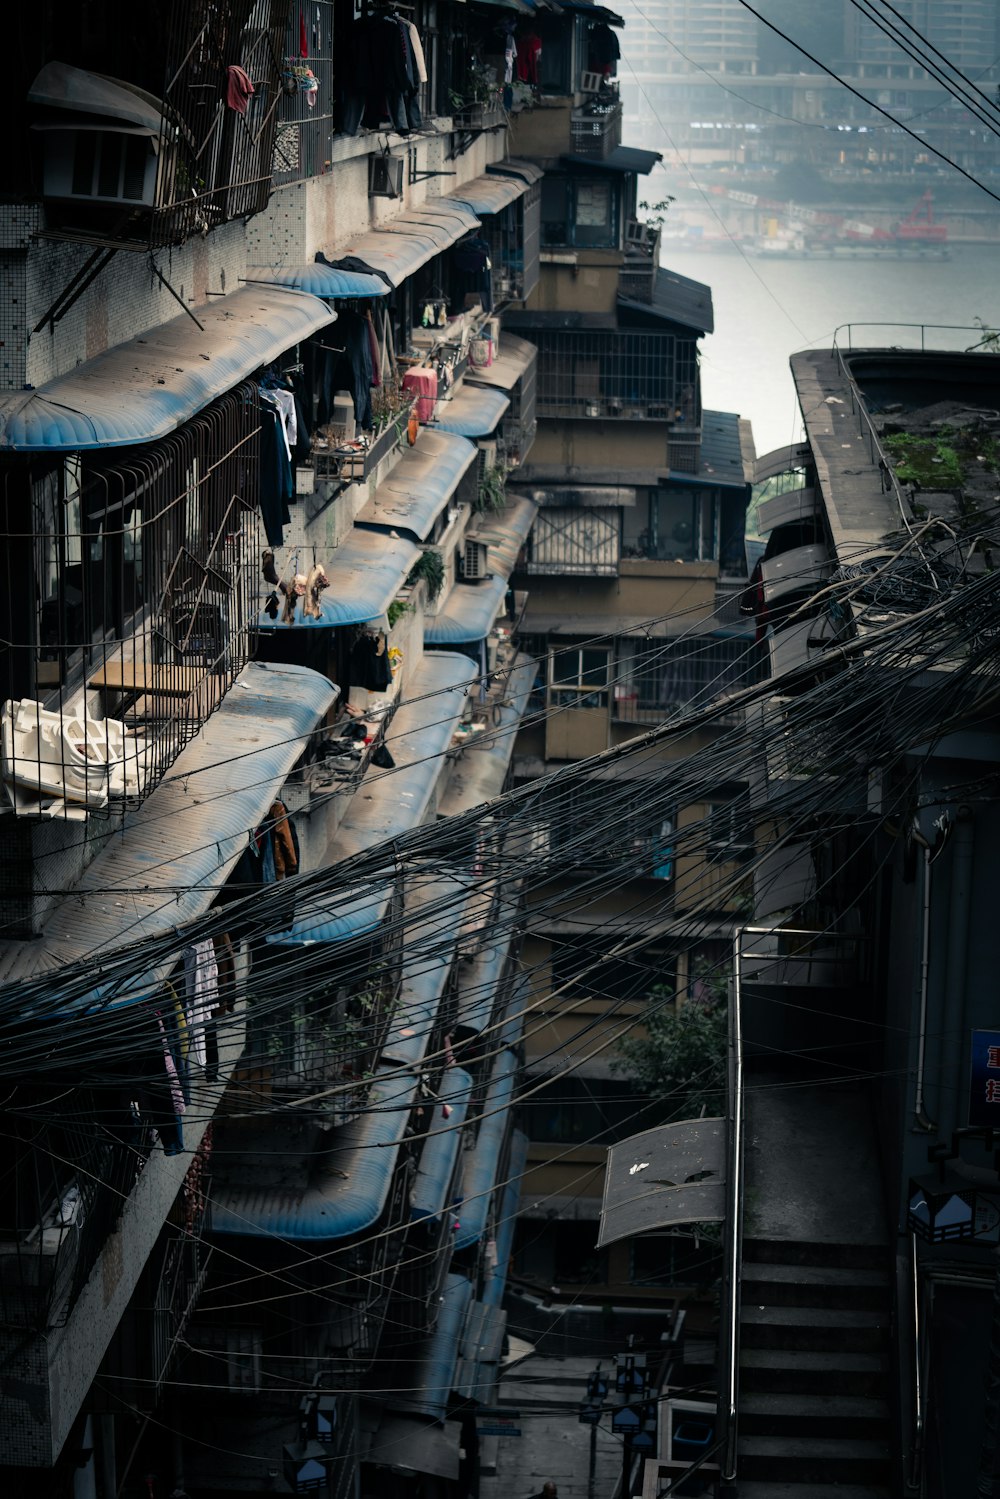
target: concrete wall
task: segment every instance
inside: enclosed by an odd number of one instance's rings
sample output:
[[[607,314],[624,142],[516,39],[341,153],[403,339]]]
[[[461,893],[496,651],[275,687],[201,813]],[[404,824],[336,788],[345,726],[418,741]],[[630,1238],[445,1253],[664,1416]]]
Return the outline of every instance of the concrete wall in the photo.
[[[620,251],[578,248],[573,250],[542,251],[539,283],[525,305],[533,311],[578,311],[616,313],[619,273],[624,257]]]
[[[648,421],[573,419],[561,421],[542,419],[530,455],[530,468],[537,471],[559,466],[565,469],[565,481],[594,482],[583,477],[590,471],[614,470],[621,474],[620,483],[629,484],[631,471],[648,474],[651,469],[665,474],[669,468],[667,423]]]

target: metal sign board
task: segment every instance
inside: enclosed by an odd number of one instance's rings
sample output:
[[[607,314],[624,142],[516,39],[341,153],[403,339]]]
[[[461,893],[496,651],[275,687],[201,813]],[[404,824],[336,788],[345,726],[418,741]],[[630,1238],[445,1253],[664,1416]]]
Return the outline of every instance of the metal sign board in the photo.
[[[1000,1129],[1000,1030],[974,1030],[972,1034],[968,1121],[971,1127]]]

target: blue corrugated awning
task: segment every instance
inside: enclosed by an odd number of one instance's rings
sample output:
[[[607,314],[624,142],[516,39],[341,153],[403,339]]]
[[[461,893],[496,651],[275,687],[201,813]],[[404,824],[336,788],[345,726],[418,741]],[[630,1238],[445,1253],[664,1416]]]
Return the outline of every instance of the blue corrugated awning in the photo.
[[[176,963],[176,952],[145,974],[135,973],[135,958],[121,958],[122,978],[116,978],[114,952],[144,940],[166,936],[205,913],[246,847],[248,834],[261,822],[318,724],[338,696],[338,689],[319,673],[298,666],[249,664],[149,798],[129,814],[122,831],[97,854],[75,886],[72,900],[61,901],[45,916],[41,938],[0,944],[0,967],[5,983],[60,973],[60,1005],[45,1008],[54,1015],[134,1002],[148,996]],[[105,980],[100,989],[94,990],[94,961],[99,959]],[[210,809],[211,835],[206,837],[206,809]],[[86,963],[77,980],[71,965]]]
[[[455,1235],[454,1246],[456,1251],[467,1248],[479,1241],[485,1232],[492,1192],[507,1131],[518,1065],[517,1057],[511,1051],[503,1051],[496,1059],[484,1103],[483,1114],[474,1150],[467,1153],[461,1188],[463,1200],[457,1214],[460,1225]]]
[[[295,1240],[339,1240],[370,1229],[379,1220],[388,1199],[400,1144],[406,1132],[419,1083],[414,1075],[394,1073],[374,1080],[365,1112],[357,1119],[335,1131],[330,1150],[318,1158],[310,1155],[306,1163],[310,1177],[304,1186],[215,1182],[212,1196],[212,1231],[217,1234],[277,1237]],[[277,1160],[271,1160],[272,1173],[276,1171]]]
[[[527,655],[519,654],[510,669],[502,703],[493,707],[493,716],[500,719],[467,743],[452,769],[447,788],[439,804],[439,814],[444,817],[460,815],[500,794],[503,789],[521,720],[537,676],[538,663]]]
[[[476,214],[495,214],[523,195],[527,190],[528,184],[521,178],[511,175],[505,176],[494,174],[481,176],[465,183],[450,194],[447,201],[459,201]]]
[[[383,1060],[417,1068],[423,1060],[429,1040],[435,1026],[442,996],[448,980],[470,891],[468,886],[455,880],[442,879],[428,883],[405,897],[406,927],[404,941],[404,961],[399,996],[381,1054]]]
[[[302,947],[315,944],[334,944],[348,941],[376,930],[382,924],[392,891],[383,886],[362,892],[341,892],[309,901],[296,914],[292,926],[285,931],[268,935],[264,940],[271,947]]]
[[[527,538],[539,508],[536,501],[525,496],[509,498],[504,510],[491,515],[481,515],[469,538],[485,542],[488,548],[488,570],[508,577],[515,568],[520,551]]]
[[[396,1398],[387,1402],[396,1408],[415,1411],[441,1419],[445,1417],[454,1380],[461,1332],[472,1296],[472,1284],[462,1276],[449,1274],[445,1280],[436,1327],[415,1370],[414,1384],[422,1393],[409,1398]]]
[[[477,449],[471,442],[451,432],[422,428],[416,446],[406,451],[387,479],[380,484],[356,517],[356,525],[366,529],[406,531],[418,541],[425,541],[434,523],[455,492],[461,480],[477,458]]]
[[[496,1229],[496,1259],[485,1285],[481,1298],[484,1304],[497,1307],[501,1304],[508,1274],[521,1189],[521,1183],[527,1159],[528,1136],[515,1129],[512,1133],[507,1181],[501,1200],[501,1208]]]
[[[221,395],[302,340],[334,321],[336,315],[327,304],[304,292],[273,286],[248,286],[197,311],[202,330],[186,313],[90,360],[36,390],[5,394],[0,400],[0,451],[78,451],[145,443],[168,435]]]
[[[480,949],[470,964],[462,968],[458,988],[458,1012],[455,1032],[456,1036],[479,1035],[487,1028],[493,1014],[497,989],[504,971],[511,945],[512,933],[508,924],[513,914],[513,905],[507,904],[500,907],[493,928],[498,934],[495,939]]]
[[[439,200],[433,204],[411,210],[377,229],[366,233],[339,252],[337,258],[355,257],[387,275],[395,288],[434,257],[454,244],[466,233],[480,225],[472,211],[459,204],[439,208]]]
[[[474,1084],[469,1073],[458,1067],[450,1067],[442,1076],[435,1113],[436,1128],[429,1131],[423,1147],[411,1194],[411,1219],[436,1218],[450,1206],[450,1190],[461,1145],[461,1126],[464,1122],[469,1100]],[[446,1120],[441,1111],[446,1105],[451,1111]]]
[[[389,288],[379,275],[342,269],[319,262],[315,263],[289,267],[276,267],[253,271],[246,279],[249,284],[270,284],[293,288],[328,301],[358,298],[370,298],[388,295]]]
[[[328,863],[375,846],[421,824],[430,808],[432,796],[476,670],[466,656],[438,651],[424,656],[406,684],[407,699],[395,712],[384,739],[395,763],[395,769],[367,773],[362,794],[354,797],[326,852]]]
[[[508,585],[505,575],[497,574],[478,583],[457,583],[452,590],[445,607],[439,614],[425,621],[425,644],[445,646],[473,644],[487,637],[503,605]]]
[[[419,548],[408,538],[395,538],[368,530],[354,529],[324,563],[330,586],[321,594],[319,617],[303,615],[303,598],[297,600],[292,624],[283,623],[280,616],[273,620],[261,608],[257,627],[268,630],[285,630],[295,628],[332,628],[364,623],[385,613],[420,554]]]
[[[490,1305],[481,1300],[473,1300],[469,1305],[462,1333],[458,1361],[454,1378],[454,1393],[461,1398],[483,1404],[488,1403],[497,1380],[506,1329],[507,1314],[497,1306]]]
[[[451,399],[439,402],[434,425],[439,429],[472,438],[487,436],[493,432],[510,405],[509,397],[501,391],[465,384]]]

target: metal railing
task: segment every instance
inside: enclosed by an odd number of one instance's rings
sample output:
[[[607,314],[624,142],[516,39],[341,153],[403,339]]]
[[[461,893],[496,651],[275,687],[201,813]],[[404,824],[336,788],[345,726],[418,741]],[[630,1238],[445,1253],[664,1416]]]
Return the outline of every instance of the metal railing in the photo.
[[[537,398],[538,416],[550,417],[673,420],[675,411],[682,408],[687,395],[698,387],[696,342],[692,339],[680,339],[669,333],[635,331],[553,332],[539,330],[530,334],[539,347]]]
[[[720,1333],[720,1429],[724,1450],[721,1465],[724,1482],[733,1482],[737,1468],[742,1241],[743,1225],[743,1204],[744,1110],[741,966],[743,934],[757,929],[743,927],[734,936],[728,1051],[727,1210],[725,1224]]]
[[[912,1356],[913,1362],[911,1396],[911,1420],[912,1442],[907,1487],[918,1492],[921,1487],[925,1432],[925,1395],[923,1373],[923,1336],[918,1255],[915,1235],[910,1233],[910,1289],[911,1293],[910,1310],[913,1318],[909,1330],[912,1336]]]

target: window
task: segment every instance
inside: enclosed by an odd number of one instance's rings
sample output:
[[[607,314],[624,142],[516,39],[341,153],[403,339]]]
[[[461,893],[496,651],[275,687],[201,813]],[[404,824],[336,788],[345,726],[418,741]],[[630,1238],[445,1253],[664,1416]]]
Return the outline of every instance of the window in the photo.
[[[579,708],[607,708],[610,659],[610,648],[570,647],[549,650],[549,673],[550,703],[555,706]]]
[[[541,212],[543,242],[547,245],[617,248],[619,241],[619,183],[609,178],[588,172],[578,176],[560,177],[547,174],[542,185]]]
[[[754,845],[749,802],[745,796],[711,804],[709,815],[708,857],[715,861],[744,860],[753,855]]]

